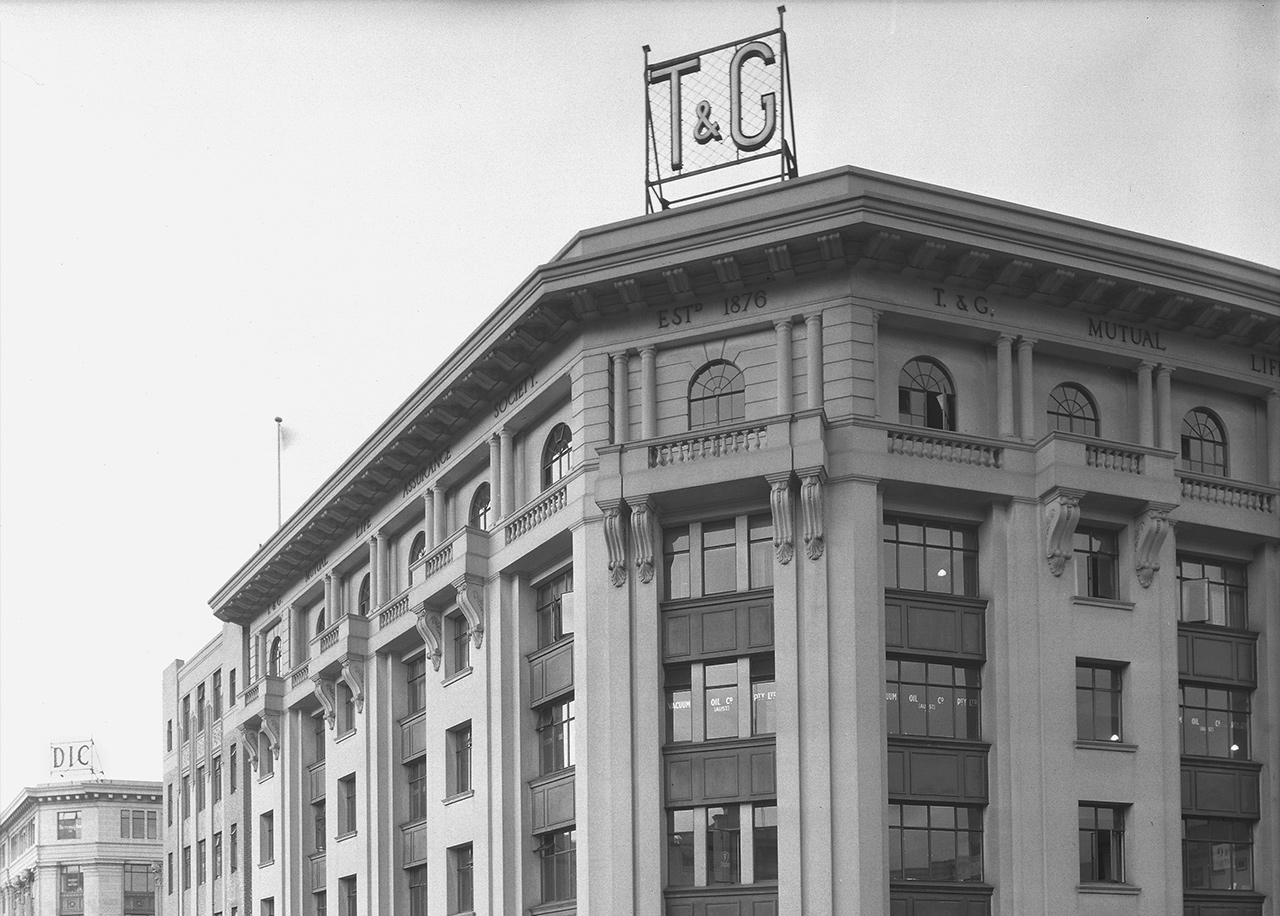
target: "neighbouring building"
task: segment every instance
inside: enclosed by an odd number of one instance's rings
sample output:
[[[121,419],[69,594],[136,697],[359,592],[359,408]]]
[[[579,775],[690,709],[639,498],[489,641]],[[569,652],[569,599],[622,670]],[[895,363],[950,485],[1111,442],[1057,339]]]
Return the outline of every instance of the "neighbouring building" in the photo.
[[[1276,913],[1280,835],[1280,271],[1166,241],[860,169],[844,168],[581,232],[502,303],[212,597],[222,637],[165,675],[166,913],[247,916],[632,913],[654,916],[1089,914],[1256,916]]]
[[[163,836],[160,824],[161,786],[156,782],[99,779],[51,783],[24,789],[0,816],[0,916],[157,916],[165,911],[159,905],[159,883]]]

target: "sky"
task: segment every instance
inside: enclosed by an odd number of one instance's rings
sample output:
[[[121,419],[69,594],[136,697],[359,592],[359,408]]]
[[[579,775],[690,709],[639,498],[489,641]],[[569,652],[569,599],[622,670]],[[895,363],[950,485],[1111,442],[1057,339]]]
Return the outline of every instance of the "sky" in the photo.
[[[643,44],[662,60],[775,27],[776,4],[728,2],[483,2],[0,2],[0,809],[26,785],[49,781],[50,742],[92,737],[108,778],[161,778],[161,672],[173,658],[191,658],[220,628],[207,602],[277,526],[276,415],[285,419],[280,498],[286,518],[519,283],[581,229],[644,214]],[[1280,6],[1275,2],[790,2],[786,14],[800,174],[853,165],[1025,204],[1280,267]]]

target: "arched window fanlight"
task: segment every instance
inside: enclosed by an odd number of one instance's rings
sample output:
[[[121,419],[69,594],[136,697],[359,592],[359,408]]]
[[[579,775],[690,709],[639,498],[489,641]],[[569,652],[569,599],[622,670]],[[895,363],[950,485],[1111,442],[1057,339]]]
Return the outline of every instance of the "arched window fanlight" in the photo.
[[[357,606],[357,612],[359,616],[368,616],[370,608],[371,592],[371,584],[370,575],[366,574],[363,578],[359,588]]]
[[[1206,408],[1198,407],[1188,412],[1184,417],[1181,434],[1181,466],[1187,470],[1215,476],[1226,477],[1228,469],[1227,454],[1227,442],[1223,424],[1214,413]]]
[[[280,637],[275,637],[270,644],[267,667],[267,676],[279,676],[280,672],[282,650],[282,646]]]
[[[927,357],[916,357],[903,365],[899,378],[899,422],[905,425],[954,431],[956,427],[955,412],[955,390],[949,375],[939,362]]]
[[[490,521],[491,489],[489,483],[482,483],[476,490],[471,503],[469,518],[469,525],[484,530],[488,530]]]
[[[556,425],[547,437],[542,456],[542,489],[546,489],[563,478],[570,469],[572,442],[572,435],[568,426],[562,423]]]
[[[695,429],[709,427],[745,419],[745,380],[742,371],[733,363],[727,360],[717,359],[709,362],[696,373],[690,382],[688,398],[689,429]]]
[[[414,537],[411,543],[409,555],[409,563],[413,564],[423,557],[426,551],[426,539],[424,531],[418,531]]]
[[[316,618],[315,635],[318,636],[327,628],[326,613],[326,607],[321,607]]]
[[[1072,433],[1096,437],[1100,435],[1098,413],[1096,404],[1086,389],[1076,383],[1063,383],[1053,389],[1049,397],[1048,413],[1050,430]]]

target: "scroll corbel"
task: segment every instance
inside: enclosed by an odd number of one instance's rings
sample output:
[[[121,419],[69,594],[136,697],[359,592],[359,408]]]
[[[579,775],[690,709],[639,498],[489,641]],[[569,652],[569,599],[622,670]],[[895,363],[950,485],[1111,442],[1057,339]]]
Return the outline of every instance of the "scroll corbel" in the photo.
[[[1149,588],[1156,572],[1160,569],[1159,555],[1165,539],[1174,522],[1167,517],[1173,506],[1149,504],[1137,518],[1134,530],[1135,571],[1142,588]]]
[[[820,559],[824,550],[824,513],[822,479],[824,475],[820,472],[801,476],[801,505],[803,525],[803,537],[806,547],[806,553],[810,560]]]
[[[346,656],[341,659],[341,678],[351,691],[357,712],[362,712],[364,695],[364,662],[354,657]]]
[[[324,717],[329,728],[334,728],[336,721],[336,694],[334,682],[330,679],[315,674],[312,678],[314,692],[324,710]]]
[[[473,576],[464,575],[454,582],[459,606],[468,621],[475,648],[481,648],[484,630],[484,613],[482,584]]]
[[[641,582],[648,585],[654,578],[654,540],[653,508],[647,496],[631,505],[631,529],[636,568]]]
[[[774,542],[777,561],[784,565],[788,564],[794,556],[793,513],[793,502],[790,486],[790,473],[783,477],[770,479],[770,502],[774,532]]]
[[[258,744],[259,732],[258,728],[242,722],[238,727],[241,737],[241,744],[253,770],[258,770],[259,750]]]
[[[1045,553],[1051,573],[1056,577],[1061,576],[1067,561],[1073,554],[1073,539],[1080,515],[1079,502],[1084,492],[1071,490],[1055,489],[1045,502]]]
[[[625,584],[627,578],[625,544],[625,529],[621,516],[621,504],[619,500],[602,506],[604,534],[608,553],[608,568],[613,586],[620,587]]]
[[[442,649],[443,639],[442,635],[441,612],[431,608],[424,603],[416,612],[416,625],[426,644],[427,656],[430,660],[435,671],[439,671],[442,658]]]
[[[262,714],[261,733],[266,737],[269,750],[275,758],[279,759],[281,743],[280,713],[265,712]]]

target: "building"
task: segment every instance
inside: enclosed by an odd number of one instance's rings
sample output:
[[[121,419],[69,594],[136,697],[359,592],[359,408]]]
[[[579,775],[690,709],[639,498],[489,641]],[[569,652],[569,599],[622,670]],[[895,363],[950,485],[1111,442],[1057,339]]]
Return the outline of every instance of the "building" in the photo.
[[[166,913],[285,914],[878,914],[1095,913],[1257,916],[1277,913],[1280,811],[1280,272],[1174,243],[849,167],[585,231],[530,276],[212,597],[224,636],[166,679],[168,730],[179,730],[164,778],[183,795],[214,747],[241,759],[237,896],[201,906],[184,877]],[[197,743],[217,670],[232,678],[218,741]],[[186,866],[191,840],[176,830],[166,852]]]
[[[158,906],[158,883],[163,842],[160,825],[161,786],[154,782],[100,779],[51,783],[24,789],[0,816],[0,915],[7,916],[151,916],[164,912]]]

